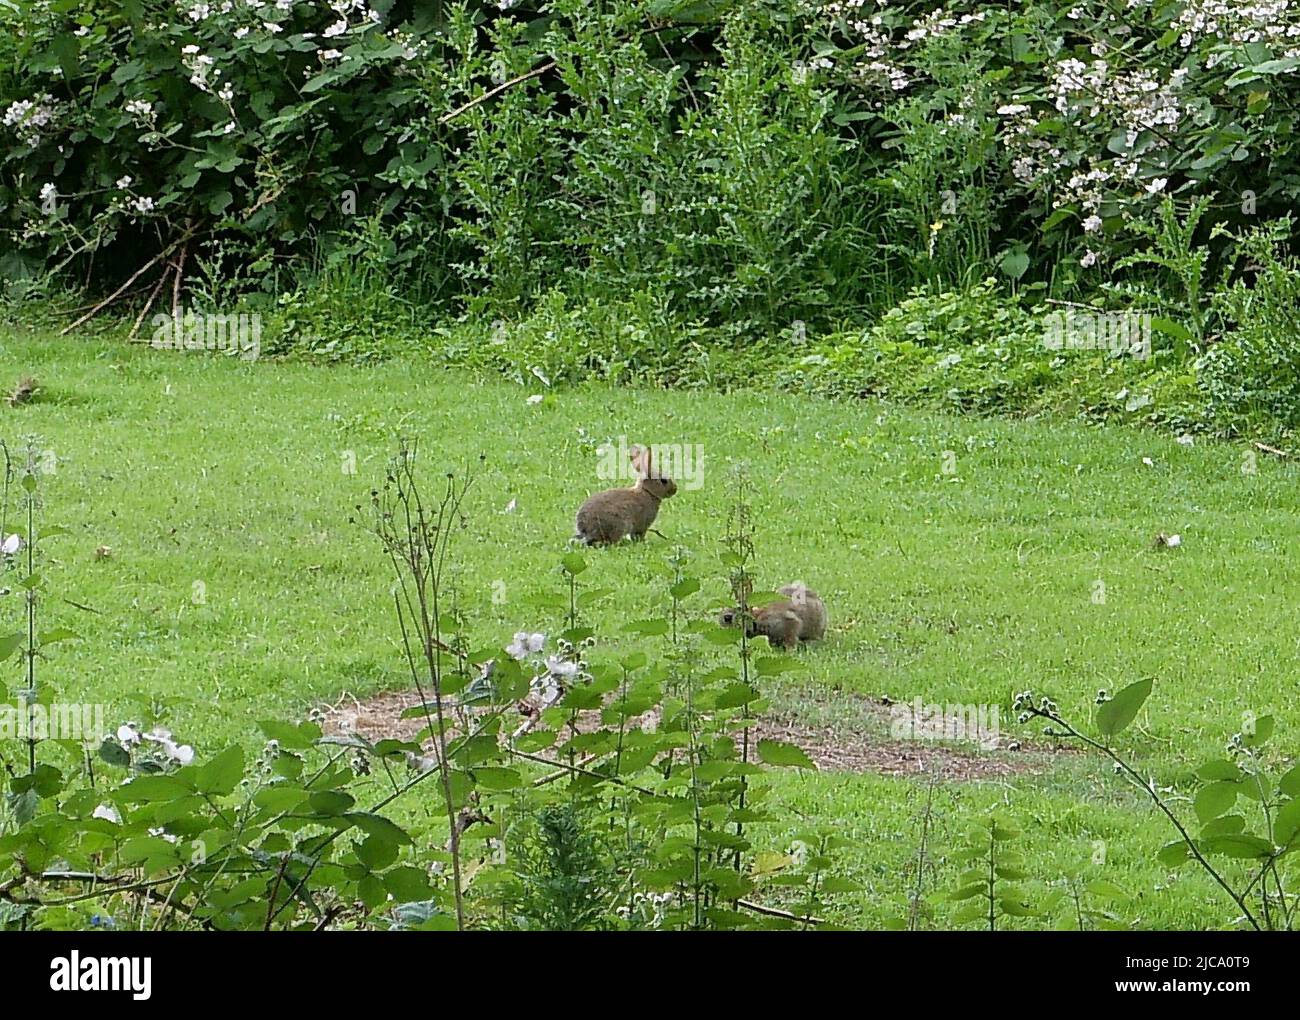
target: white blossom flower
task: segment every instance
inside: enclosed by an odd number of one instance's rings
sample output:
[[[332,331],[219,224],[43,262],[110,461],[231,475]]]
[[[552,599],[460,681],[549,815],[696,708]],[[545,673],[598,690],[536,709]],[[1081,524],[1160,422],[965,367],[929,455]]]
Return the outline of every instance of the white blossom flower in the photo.
[[[143,738],[159,745],[168,758],[182,765],[186,765],[192,762],[194,758],[194,752],[192,747],[188,745],[177,745],[173,739],[170,731],[162,727],[158,727],[143,735]]]
[[[553,655],[546,659],[547,670],[553,676],[566,679],[576,676],[579,671],[578,663]]]
[[[1094,214],[1088,217],[1084,220],[1082,225],[1085,232],[1094,232],[1102,228],[1103,222],[1100,217]]]
[[[129,189],[133,183],[133,178],[129,175],[125,175],[115,182],[117,188],[121,190]]]
[[[1092,266],[1097,262],[1098,254],[1094,251],[1088,249],[1080,259],[1080,265],[1086,269]]]
[[[121,824],[121,818],[119,812],[110,805],[105,804],[101,804],[94,809],[92,816],[93,818],[105,820],[115,824]]]
[[[16,101],[9,106],[0,122],[9,127],[13,127],[23,142],[34,149],[42,141],[42,130],[51,124],[57,112],[53,99],[47,92],[32,99]]]
[[[124,724],[117,729],[116,736],[119,742],[123,745],[129,747],[140,742],[142,738],[138,730],[133,726],[129,724]]]
[[[170,758],[179,764],[184,765],[190,764],[194,759],[195,753],[193,749],[190,745],[179,745],[169,744],[164,746],[164,749]]]
[[[528,655],[540,652],[544,646],[545,634],[539,633],[517,632],[511,644],[506,647],[506,652],[514,659],[521,660]]]
[[[5,537],[0,544],[0,553],[7,555],[13,555],[17,553],[22,546],[22,540],[18,534],[12,534]]]
[[[1156,194],[1163,192],[1168,182],[1168,178],[1158,178],[1153,180],[1144,187],[1148,194]]]

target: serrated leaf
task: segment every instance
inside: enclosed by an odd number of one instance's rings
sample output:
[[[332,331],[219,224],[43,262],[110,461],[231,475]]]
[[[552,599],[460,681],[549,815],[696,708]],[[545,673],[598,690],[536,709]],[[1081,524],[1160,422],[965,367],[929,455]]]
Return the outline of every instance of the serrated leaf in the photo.
[[[194,770],[194,787],[197,792],[211,796],[224,796],[232,793],[243,776],[244,762],[244,754],[242,748],[236,745],[226,749],[210,761]]]

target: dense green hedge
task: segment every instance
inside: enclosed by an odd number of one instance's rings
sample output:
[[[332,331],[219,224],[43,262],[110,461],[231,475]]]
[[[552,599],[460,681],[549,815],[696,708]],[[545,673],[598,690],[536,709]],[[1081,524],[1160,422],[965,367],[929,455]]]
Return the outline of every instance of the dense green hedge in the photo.
[[[1031,309],[1051,298],[1160,319],[1155,352],[1195,383],[1204,414],[1216,421],[1293,420],[1294,207],[1300,188],[1295,139],[1300,96],[1300,11],[1283,2],[1245,5],[1205,0],[1070,3],[796,2],[792,0],[565,0],[442,4],[301,0],[249,3],[48,0],[0,10],[0,282],[12,299],[75,280],[105,291],[164,251],[180,267],[191,302],[275,306],[280,348],[359,358],[430,338],[447,358],[483,360],[552,381],[596,375],[703,384],[817,368],[802,345],[861,330],[913,294],[965,293],[989,276]],[[1043,388],[1041,351],[1002,381],[958,389],[977,407]],[[1260,325],[1245,294],[1262,281],[1281,335]],[[158,261],[127,296],[139,304],[164,270]]]

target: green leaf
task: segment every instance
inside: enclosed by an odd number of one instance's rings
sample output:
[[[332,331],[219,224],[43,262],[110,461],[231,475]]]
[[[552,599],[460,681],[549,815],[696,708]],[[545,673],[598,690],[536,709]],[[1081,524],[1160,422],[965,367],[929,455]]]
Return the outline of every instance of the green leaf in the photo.
[[[1163,317],[1153,317],[1150,323],[1153,328],[1177,340],[1189,341],[1194,338],[1192,332],[1173,320]]]
[[[580,554],[576,552],[571,552],[561,558],[561,564],[563,568],[568,574],[576,576],[586,570],[588,565]]]
[[[1289,846],[1300,832],[1300,799],[1292,799],[1280,807],[1274,819],[1274,837],[1279,846]]]
[[[80,635],[73,631],[67,628],[55,628],[38,634],[38,642],[40,646],[45,646],[67,640],[75,639],[79,639]]]
[[[1198,817],[1203,824],[1221,816],[1235,804],[1239,790],[1238,784],[1223,781],[1211,783],[1201,788],[1197,793],[1194,800],[1194,808]]]
[[[1144,679],[1132,684],[1120,691],[1112,698],[1099,706],[1096,715],[1096,726],[1104,737],[1110,738],[1117,735],[1130,725],[1151,693],[1153,684],[1152,679]]]
[[[1038,912],[1032,905],[1009,896],[1003,896],[998,901],[998,906],[1007,916],[1025,918],[1038,916]]]
[[[120,788],[113,796],[127,803],[135,803],[161,801],[170,801],[189,796],[193,793],[193,788],[181,775],[145,775],[134,777],[131,781]]]
[[[664,619],[651,619],[653,620],[636,621],[625,626],[623,630],[645,636],[662,636],[669,632],[669,622]]]
[[[398,903],[406,903],[429,900],[432,893],[427,877],[422,869],[405,865],[390,869],[383,877],[385,888]]]
[[[130,753],[116,741],[111,739],[104,739],[101,744],[98,753],[100,758],[108,764],[119,767],[130,766]]]
[[[1030,266],[1030,258],[1028,252],[1022,247],[1016,247],[1004,253],[999,260],[999,267],[1003,273],[1012,279],[1018,280],[1023,276]]]
[[[1095,879],[1086,883],[1085,887],[1089,893],[1105,901],[1122,902],[1130,900],[1131,896],[1126,890],[1114,883],[1104,879]]]
[[[1242,772],[1236,765],[1228,761],[1220,759],[1208,761],[1197,770],[1197,776],[1205,782],[1224,781],[1238,782],[1242,777]]]
[[[321,728],[313,722],[307,721],[297,725],[288,722],[276,720],[264,720],[257,723],[258,727],[269,740],[276,740],[284,749],[309,749],[322,734]]]
[[[520,786],[522,782],[521,776],[517,770],[512,768],[479,766],[471,769],[475,781],[480,788],[487,791],[502,791],[514,789]]]
[[[1275,718],[1271,715],[1256,718],[1250,732],[1243,732],[1242,737],[1243,742],[1247,747],[1254,748],[1260,747],[1270,739],[1275,729]]]
[[[753,702],[761,697],[761,693],[753,687],[742,683],[736,683],[730,685],[720,693],[714,703],[714,707],[719,710],[734,708]]]
[[[1235,859],[1262,859],[1271,855],[1273,848],[1269,842],[1258,837],[1246,834],[1224,834],[1210,837],[1201,841],[1200,846],[1203,852],[1222,855]]]
[[[672,586],[669,590],[670,595],[677,600],[681,600],[699,591],[701,586],[699,580],[692,578],[685,578]]]
[[[9,658],[14,652],[21,648],[25,639],[25,633],[21,632],[17,632],[0,638],[0,663]]]
[[[801,748],[786,742],[763,738],[758,741],[758,753],[761,759],[769,765],[816,769],[816,765]]]
[[[311,794],[308,802],[310,810],[316,814],[330,817],[341,816],[355,804],[355,798],[344,792],[333,790],[322,790]]]
[[[228,748],[206,764],[196,769],[194,773],[194,787],[197,792],[211,796],[225,796],[233,792],[243,775],[244,765],[244,754],[242,748],[236,745]]]
[[[410,845],[414,841],[406,831],[386,817],[369,812],[353,812],[344,816],[346,820],[355,825],[371,837],[401,845]]]
[[[292,811],[307,799],[307,791],[300,787],[284,784],[279,784],[263,788],[252,798],[256,805],[274,813],[278,813]]]
[[[1237,813],[1232,815],[1222,815],[1211,820],[1203,826],[1201,834],[1202,838],[1207,838],[1211,836],[1227,834],[1235,834],[1243,832],[1245,828],[1245,818]]]
[[[947,895],[947,899],[958,902],[969,899],[981,894],[986,894],[988,886],[986,882],[979,882],[967,885]]]
[[[755,670],[758,676],[763,677],[775,676],[785,672],[803,668],[803,663],[798,659],[791,656],[759,657],[755,663]]]

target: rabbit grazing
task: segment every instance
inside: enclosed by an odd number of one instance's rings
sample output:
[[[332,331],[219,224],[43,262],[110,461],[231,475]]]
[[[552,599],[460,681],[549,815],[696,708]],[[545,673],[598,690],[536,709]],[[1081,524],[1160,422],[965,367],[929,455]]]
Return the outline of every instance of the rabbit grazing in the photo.
[[[819,640],[825,635],[828,619],[825,605],[816,592],[801,583],[797,582],[780,588],[778,593],[788,597],[753,609],[747,622],[747,635],[752,638],[760,634],[767,637],[771,646],[792,649],[802,641]],[[722,610],[718,620],[722,626],[732,627],[738,625],[739,610],[733,607]]]
[[[577,538],[588,545],[616,543],[626,536],[641,540],[656,518],[661,501],[674,495],[678,488],[671,479],[657,475],[653,467],[649,448],[635,446],[628,452],[638,479],[632,487],[606,490],[592,495],[579,508],[576,518]]]

